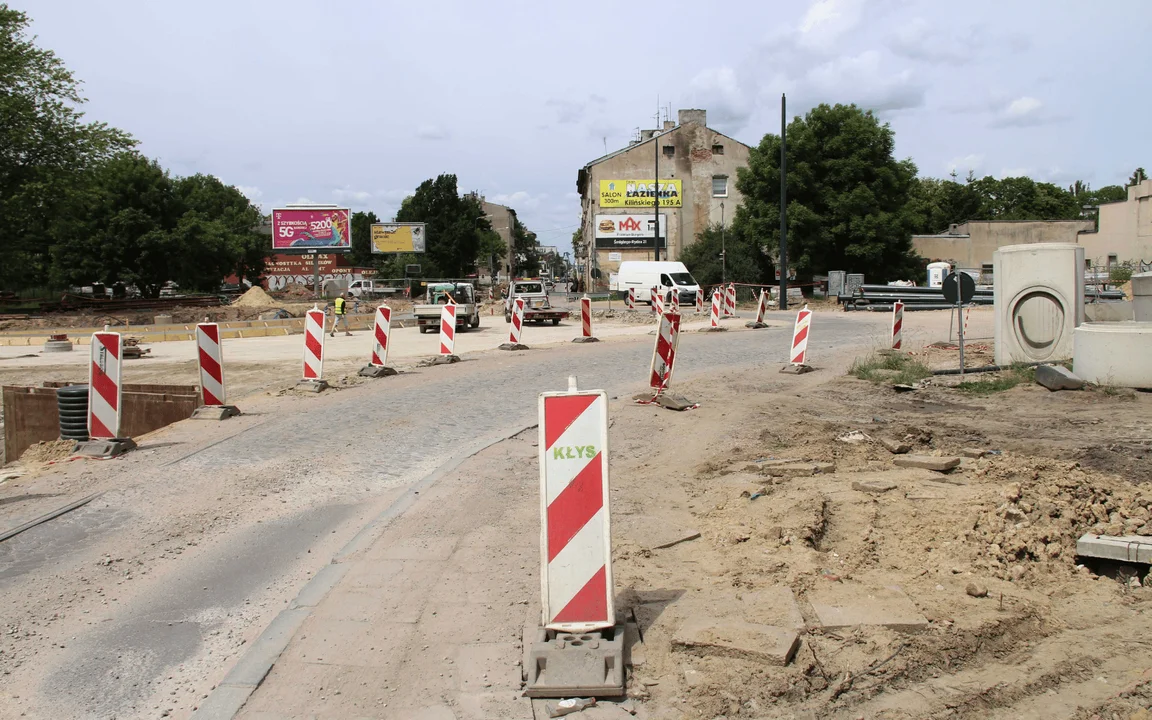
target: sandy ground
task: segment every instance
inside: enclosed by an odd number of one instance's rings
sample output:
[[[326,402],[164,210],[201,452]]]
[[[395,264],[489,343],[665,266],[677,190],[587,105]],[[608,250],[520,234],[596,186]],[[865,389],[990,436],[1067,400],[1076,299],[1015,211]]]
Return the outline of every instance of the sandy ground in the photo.
[[[693,338],[689,350],[726,342],[742,347],[742,364],[679,372],[676,389],[702,405],[679,415],[626,400],[641,384],[624,382],[611,405],[613,552],[618,606],[641,627],[644,648],[628,683],[641,715],[651,718],[1125,718],[1152,703],[1152,650],[1146,640],[1149,591],[1137,581],[1144,569],[1083,568],[1074,554],[1075,538],[1087,531],[1143,533],[1151,516],[1152,397],[1091,391],[1050,393],[1030,384],[990,396],[972,396],[939,384],[908,394],[843,376],[851,360],[883,344],[885,317],[838,315],[843,341],[814,333],[816,372],[796,377],[777,374],[783,330]],[[623,325],[620,336],[594,348],[558,345],[538,356],[476,351],[476,361],[314,399],[271,391],[244,399],[254,415],[217,425],[184,423],[154,435],[141,451],[114,465],[50,467],[0,487],[0,513],[6,524],[96,489],[116,494],[78,541],[59,540],[68,562],[6,557],[0,583],[7,609],[0,639],[0,717],[44,716],[46,698],[87,677],[111,699],[92,704],[118,712],[56,711],[59,717],[186,717],[297,588],[404,488],[405,474],[383,484],[338,450],[414,422],[403,415],[385,420],[357,409],[371,398],[385,407],[415,392],[433,393],[450,375],[496,379],[522,364],[569,357],[574,372],[593,372],[596,360],[648,343]],[[531,614],[536,573],[525,523],[537,513],[533,443],[520,436],[477,455],[434,487],[427,502],[396,522],[372,561],[393,562],[396,549],[436,535],[473,539],[460,545],[469,574],[490,574],[523,613]],[[399,664],[349,680],[342,692],[371,702],[356,717],[411,717],[395,710],[427,699],[394,679],[409,678],[455,717],[516,717],[525,704],[505,654],[519,652],[502,619],[499,653],[471,657],[475,669],[515,711],[452,704],[455,700],[490,688],[453,686],[441,645],[469,628],[467,618],[439,611],[452,577],[450,562],[410,591],[429,609],[423,634],[395,644]],[[794,628],[801,646],[791,663],[779,667],[750,654],[673,643],[684,622],[701,618]],[[292,419],[279,435],[330,422],[331,412],[343,413],[352,437],[313,456],[328,472],[316,473],[259,429],[276,418]],[[277,717],[348,717],[351,700],[328,711],[313,679],[278,665],[260,694],[296,685],[293,703],[276,706]],[[965,462],[950,474],[896,468],[878,439],[906,441],[919,454],[950,454],[973,447],[999,453]],[[253,585],[233,600],[199,605],[190,596],[237,580],[210,574],[227,549],[253,553]],[[107,656],[130,643],[112,629],[176,640],[196,625],[207,629],[194,656]],[[908,348],[943,366],[955,358],[924,347],[946,337],[947,313],[910,313],[906,319]],[[865,609],[878,624],[903,611],[897,628],[857,622],[831,626],[817,608],[881,597]],[[831,463],[833,473],[777,478],[771,468],[781,459]],[[168,587],[185,596],[170,614],[142,610]],[[345,520],[328,525],[305,513],[322,496]],[[230,450],[211,449],[240,431],[253,440],[229,467]],[[128,680],[149,677],[138,665],[161,668],[164,674],[143,693],[129,689]],[[852,487],[862,480],[893,483],[892,489],[872,494]],[[973,315],[974,335],[990,335],[991,314]],[[768,352],[744,352],[757,337],[774,338]],[[836,438],[860,430],[872,440],[852,445]],[[175,373],[181,362],[156,360],[157,372]],[[459,421],[470,403],[445,404]],[[471,405],[491,402],[478,385]],[[662,549],[663,539],[700,536]],[[128,705],[111,701],[125,695],[146,698]],[[44,372],[26,364],[3,373]],[[252,712],[271,707],[258,693]],[[286,344],[283,368],[295,365]],[[432,343],[412,331],[410,342]]]

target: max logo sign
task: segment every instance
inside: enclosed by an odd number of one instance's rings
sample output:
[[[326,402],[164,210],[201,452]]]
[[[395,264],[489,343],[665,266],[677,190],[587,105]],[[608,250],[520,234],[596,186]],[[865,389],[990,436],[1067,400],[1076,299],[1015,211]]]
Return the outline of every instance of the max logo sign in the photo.
[[[559,460],[591,459],[595,456],[596,450],[593,445],[587,446],[561,446],[553,448],[553,460]]]
[[[619,222],[618,225],[619,229],[625,231],[637,231],[641,229],[641,223],[635,218],[629,217]]]

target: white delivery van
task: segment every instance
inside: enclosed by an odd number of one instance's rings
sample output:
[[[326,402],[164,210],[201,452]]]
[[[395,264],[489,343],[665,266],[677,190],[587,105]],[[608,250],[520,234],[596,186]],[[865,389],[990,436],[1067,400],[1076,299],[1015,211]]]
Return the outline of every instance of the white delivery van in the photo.
[[[657,287],[666,301],[669,301],[673,292],[677,292],[681,304],[694,304],[701,289],[683,263],[666,261],[623,261],[616,275],[616,284],[610,288],[625,293],[630,289],[635,289],[635,298],[641,302],[651,302],[651,288]]]

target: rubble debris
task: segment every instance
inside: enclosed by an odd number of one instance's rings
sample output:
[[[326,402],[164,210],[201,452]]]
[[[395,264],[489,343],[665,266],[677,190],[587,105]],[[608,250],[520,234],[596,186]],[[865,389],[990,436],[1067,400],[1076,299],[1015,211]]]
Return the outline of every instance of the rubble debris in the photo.
[[[916,468],[931,470],[939,472],[948,472],[954,469],[960,465],[960,458],[956,457],[940,457],[920,455],[905,455],[894,459],[894,464],[899,467]]]
[[[852,488],[859,491],[875,494],[880,494],[894,489],[898,486],[894,482],[881,480],[858,480],[852,482]]]
[[[889,440],[882,437],[878,442],[892,454],[906,454],[911,452],[911,447],[907,442]]]
[[[988,591],[987,587],[981,584],[973,582],[968,584],[966,588],[966,594],[974,598],[982,598],[987,597],[989,591]]]
[[[973,459],[981,459],[991,454],[990,452],[979,448],[965,448],[960,450],[960,455]]]
[[[849,444],[862,444],[872,441],[871,437],[859,430],[854,430],[842,434],[837,437],[837,440]]]
[[[777,477],[799,477],[812,476],[818,474],[829,474],[835,472],[835,467],[834,463],[816,462],[803,462],[799,463],[788,463],[765,465],[760,470],[761,474]]]
[[[556,703],[548,703],[548,718],[556,718],[579,712],[585,709],[596,705],[596,698],[573,698],[560,701]]]

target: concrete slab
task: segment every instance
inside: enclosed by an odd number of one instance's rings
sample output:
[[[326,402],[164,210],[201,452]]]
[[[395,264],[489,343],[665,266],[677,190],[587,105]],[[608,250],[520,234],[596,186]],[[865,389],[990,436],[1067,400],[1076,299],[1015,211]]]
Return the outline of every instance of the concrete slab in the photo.
[[[1152,537],[1136,536],[1113,536],[1086,534],[1078,538],[1076,553],[1081,556],[1135,563],[1148,564],[1152,563]]]
[[[908,444],[901,441],[895,441],[882,438],[879,440],[880,444],[893,454],[908,454],[911,450],[911,446]]]
[[[956,457],[940,457],[920,455],[905,455],[894,459],[893,462],[897,467],[916,468],[931,470],[939,472],[948,472],[954,469],[960,465],[960,458]]]
[[[893,482],[884,480],[857,480],[852,483],[852,488],[859,491],[874,494],[881,494],[896,488],[897,484]]]
[[[801,644],[797,630],[750,623],[727,618],[694,617],[684,622],[673,637],[672,642],[674,649],[708,655],[736,658],[757,661],[776,666],[785,666],[791,661]]]
[[[800,630],[806,625],[792,589],[783,585],[777,585],[740,595],[743,606],[743,615],[745,619],[761,624],[790,629]]]
[[[1084,388],[1085,382],[1065,367],[1057,365],[1042,365],[1035,368],[1035,379],[1037,383],[1051,391],[1068,390],[1078,390]]]
[[[812,591],[807,598],[822,628],[827,629],[851,628],[857,626],[882,626],[899,631],[912,632],[925,629],[929,622],[898,587],[871,587],[855,583],[838,583]]]
[[[979,459],[988,455],[988,451],[978,448],[965,448],[960,451],[961,456],[973,459]]]

